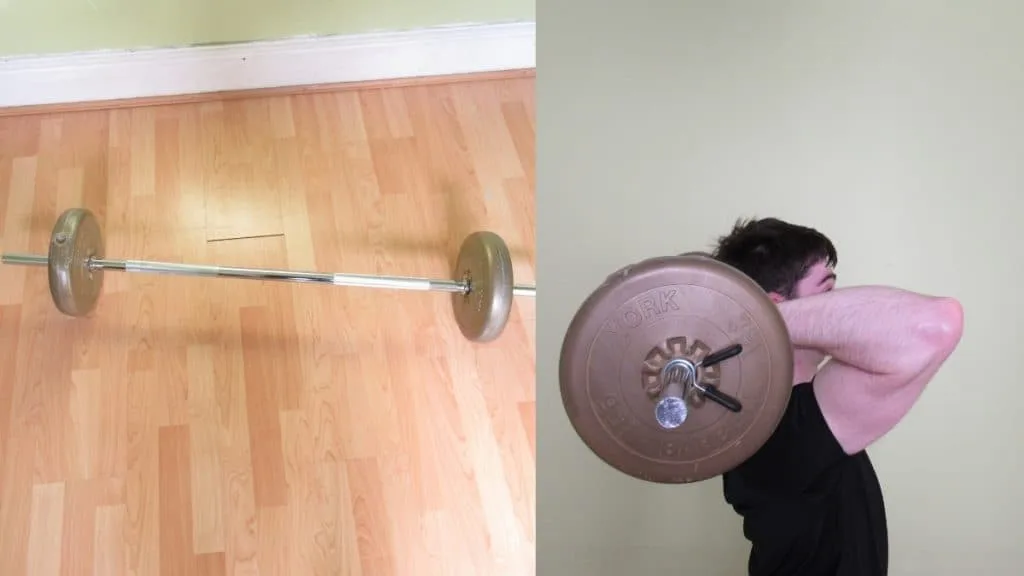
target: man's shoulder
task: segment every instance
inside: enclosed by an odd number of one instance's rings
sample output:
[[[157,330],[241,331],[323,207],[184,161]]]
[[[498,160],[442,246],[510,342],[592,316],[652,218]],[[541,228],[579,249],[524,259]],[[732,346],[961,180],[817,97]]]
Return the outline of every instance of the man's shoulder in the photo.
[[[743,477],[749,482],[762,478],[778,480],[782,476],[794,475],[799,476],[818,475],[834,464],[849,458],[842,450],[824,419],[815,397],[812,380],[794,385],[787,405],[774,431],[766,441],[752,456],[728,473],[729,478]]]

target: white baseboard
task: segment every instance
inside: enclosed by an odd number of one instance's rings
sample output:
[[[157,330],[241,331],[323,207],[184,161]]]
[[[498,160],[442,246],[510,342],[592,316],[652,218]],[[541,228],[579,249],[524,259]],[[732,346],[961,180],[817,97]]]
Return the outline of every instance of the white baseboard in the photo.
[[[455,26],[396,32],[373,33],[344,36],[310,37],[240,44],[77,53],[48,56],[0,57],[0,107],[72,103],[330,83],[382,80],[535,68],[535,22],[520,23]]]

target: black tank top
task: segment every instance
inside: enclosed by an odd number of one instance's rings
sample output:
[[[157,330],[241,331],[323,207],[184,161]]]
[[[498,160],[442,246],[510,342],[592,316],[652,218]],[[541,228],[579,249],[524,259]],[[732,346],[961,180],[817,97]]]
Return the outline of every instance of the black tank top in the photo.
[[[825,422],[814,394],[812,382],[795,385],[784,417],[768,442],[751,458],[735,469],[723,475],[724,498],[743,518],[744,534],[752,546],[748,566],[750,576],[885,576],[888,568],[888,540],[883,498],[880,485],[867,453],[845,454]]]

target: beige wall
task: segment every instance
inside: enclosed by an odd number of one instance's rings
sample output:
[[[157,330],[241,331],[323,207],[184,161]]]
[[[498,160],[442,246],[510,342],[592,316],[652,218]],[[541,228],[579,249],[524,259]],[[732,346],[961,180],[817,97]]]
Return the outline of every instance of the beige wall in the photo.
[[[67,52],[100,49],[172,46],[267,39],[309,34],[348,34],[372,31],[417,28],[452,24],[532,20],[535,12],[534,0],[226,0],[0,0],[0,55]]]
[[[557,374],[560,341],[577,306],[611,271],[642,258],[704,248],[739,216],[777,216],[817,227],[838,242],[840,285],[881,283],[961,298],[967,312],[966,332],[960,347],[907,419],[871,451],[883,484],[890,522],[893,575],[1020,575],[1024,539],[1021,442],[1024,437],[1024,365],[1019,328],[1024,320],[1019,224],[1024,183],[1024,2],[795,2],[666,2],[637,9],[609,0],[564,0],[544,5],[540,16],[538,239],[539,294],[538,333],[538,519],[540,575],[744,575],[748,549],[737,517],[722,499],[721,479],[690,486],[659,486],[632,479],[600,463],[572,432],[560,403]]]

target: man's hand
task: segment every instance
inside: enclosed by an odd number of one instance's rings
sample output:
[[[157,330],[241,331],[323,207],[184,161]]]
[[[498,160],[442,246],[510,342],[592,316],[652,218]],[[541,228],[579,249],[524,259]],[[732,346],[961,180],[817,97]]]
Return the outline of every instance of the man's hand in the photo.
[[[794,348],[794,385],[810,381],[815,376],[829,356],[822,351],[811,348]]]

